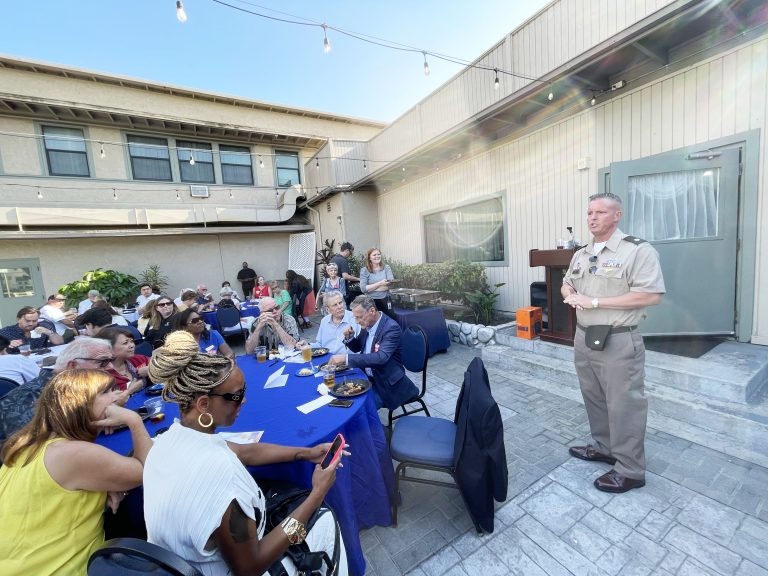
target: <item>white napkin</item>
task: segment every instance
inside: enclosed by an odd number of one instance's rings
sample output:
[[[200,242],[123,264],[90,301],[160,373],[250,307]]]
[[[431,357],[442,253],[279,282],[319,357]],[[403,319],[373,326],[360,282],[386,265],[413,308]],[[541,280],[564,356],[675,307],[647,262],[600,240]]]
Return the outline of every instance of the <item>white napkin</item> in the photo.
[[[222,432],[216,433],[226,441],[238,444],[243,444],[258,443],[264,432],[265,431],[254,431],[250,432]]]
[[[298,354],[293,354],[285,358],[284,362],[287,363],[304,363],[304,361],[300,353],[296,353]]]
[[[324,383],[320,383],[319,385],[318,383],[317,389],[316,389],[318,393],[324,396],[329,394],[329,389]]]
[[[297,407],[298,410],[303,413],[306,414],[319,408],[331,402],[334,398],[329,395],[321,395],[321,396],[311,401]]]
[[[285,386],[288,379],[288,375],[283,374],[284,366],[282,366],[276,371],[270,375],[264,386],[265,389],[269,388],[280,387]]]

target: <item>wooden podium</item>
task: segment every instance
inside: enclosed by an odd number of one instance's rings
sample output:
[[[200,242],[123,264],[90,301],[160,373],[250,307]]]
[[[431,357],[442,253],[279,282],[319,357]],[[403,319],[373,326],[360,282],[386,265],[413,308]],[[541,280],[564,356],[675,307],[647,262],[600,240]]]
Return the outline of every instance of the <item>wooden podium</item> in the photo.
[[[548,316],[548,328],[542,331],[540,336],[542,340],[563,344],[573,345],[576,326],[576,316],[575,309],[564,303],[561,294],[563,279],[576,249],[541,250],[533,249],[529,253],[529,267],[545,266],[546,275]]]

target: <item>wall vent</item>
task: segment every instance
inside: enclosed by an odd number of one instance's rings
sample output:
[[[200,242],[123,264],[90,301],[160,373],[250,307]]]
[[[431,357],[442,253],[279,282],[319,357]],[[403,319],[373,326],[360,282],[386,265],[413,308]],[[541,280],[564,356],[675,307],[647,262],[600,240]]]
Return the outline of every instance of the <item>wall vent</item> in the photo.
[[[209,190],[208,186],[202,185],[190,185],[190,193],[192,197],[205,198],[209,198]]]

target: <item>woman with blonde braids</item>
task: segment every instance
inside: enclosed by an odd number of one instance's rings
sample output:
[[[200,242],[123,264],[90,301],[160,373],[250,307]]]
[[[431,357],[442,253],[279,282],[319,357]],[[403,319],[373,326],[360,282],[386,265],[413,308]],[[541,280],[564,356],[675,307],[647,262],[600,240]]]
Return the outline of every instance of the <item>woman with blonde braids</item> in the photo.
[[[282,557],[289,545],[305,539],[311,551],[325,550],[331,558],[337,529],[332,514],[322,514],[307,534],[304,527],[335,481],[335,465],[324,469],[315,465],[310,494],[282,525],[265,534],[265,500],[262,492],[244,466],[250,466],[303,460],[319,463],[330,445],[323,444],[310,448],[298,448],[262,443],[242,445],[228,443],[215,433],[217,427],[228,427],[234,423],[245,399],[246,387],[242,371],[228,358],[200,353],[197,343],[190,333],[180,331],[169,334],[163,347],[156,351],[151,360],[149,372],[152,381],[165,382],[164,400],[179,403],[181,418],[156,440],[144,468],[144,509],[149,541],[171,550],[191,563],[206,576],[232,574],[263,574]],[[347,566],[342,542],[338,574],[346,574]],[[296,569],[290,560],[283,558],[282,562],[288,574],[297,574]]]
[[[42,390],[33,419],[6,441],[2,453],[3,465],[0,470],[0,572],[5,575],[85,574],[88,558],[104,541],[103,518],[105,503],[115,511],[125,491],[140,485],[142,480],[142,464],[152,443],[139,415],[114,403],[120,393],[113,390],[114,378],[100,370],[73,369],[56,374]],[[130,430],[134,448],[133,457],[125,457],[93,442],[99,431],[126,424]]]

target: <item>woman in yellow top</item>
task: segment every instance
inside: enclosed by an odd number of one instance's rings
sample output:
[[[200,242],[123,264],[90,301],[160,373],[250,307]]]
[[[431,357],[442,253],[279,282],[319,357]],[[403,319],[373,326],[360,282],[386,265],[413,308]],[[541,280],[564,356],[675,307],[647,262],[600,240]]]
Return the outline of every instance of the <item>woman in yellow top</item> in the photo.
[[[95,370],[76,369],[63,372],[55,376],[42,391],[33,419],[23,428],[7,439],[2,451],[3,466],[0,470],[0,569],[5,576],[22,575],[85,574],[88,558],[104,541],[103,516],[105,504],[115,511],[125,491],[141,485],[144,461],[152,442],[138,414],[114,404],[120,392],[113,390],[114,380],[108,373]],[[122,425],[129,427],[134,447],[134,457],[125,457],[94,443],[98,432]]]

